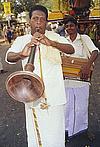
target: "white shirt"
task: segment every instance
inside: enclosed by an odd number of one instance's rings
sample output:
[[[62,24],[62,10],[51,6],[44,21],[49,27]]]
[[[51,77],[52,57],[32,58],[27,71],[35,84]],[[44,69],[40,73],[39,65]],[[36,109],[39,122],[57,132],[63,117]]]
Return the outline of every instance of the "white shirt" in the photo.
[[[48,47],[42,44],[40,44],[40,48],[42,60],[42,66],[43,76],[43,80],[45,87],[45,92],[47,97],[47,101],[49,105],[58,105],[65,104],[66,102],[66,98],[65,94],[64,83],[63,78],[61,65],[60,58],[60,54],[59,50],[56,49],[50,46],[51,47]],[[25,45],[31,41],[32,35],[28,35],[30,34],[18,37],[17,38],[11,47],[7,52],[16,52],[16,53],[21,51],[25,46]],[[67,38],[62,37],[57,34],[50,31],[46,31],[45,35],[50,39],[56,41],[60,42],[61,43],[67,43],[69,42],[65,39]],[[35,56],[35,60],[34,64],[35,68],[34,73],[40,76],[40,69],[38,49]],[[23,69],[26,64],[27,64],[28,58],[26,58],[22,61]],[[57,61],[55,62],[54,63],[54,58],[56,57]],[[51,53],[49,55],[49,51],[50,49]],[[7,58],[7,53],[6,56]],[[52,60],[51,58],[52,56]],[[56,53],[56,56],[55,55]]]
[[[90,55],[91,52],[92,54],[92,51],[97,50],[99,51],[97,47],[96,47],[92,41],[89,36],[84,34],[85,35],[79,35],[81,34],[77,33],[77,36],[75,40],[73,42],[68,35],[67,37],[66,37],[69,42],[74,46],[75,52],[75,53],[70,55],[70,56],[75,57],[81,58],[85,58],[87,59]],[[66,83],[65,86],[68,87],[81,87],[87,84],[89,84],[89,82],[78,81],[76,80],[71,80],[67,79],[65,83]]]

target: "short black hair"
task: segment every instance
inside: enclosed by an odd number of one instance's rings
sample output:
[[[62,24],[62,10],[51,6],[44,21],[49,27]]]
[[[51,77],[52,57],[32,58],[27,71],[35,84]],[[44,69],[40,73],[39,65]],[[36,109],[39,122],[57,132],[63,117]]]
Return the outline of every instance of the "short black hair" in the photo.
[[[71,22],[75,24],[76,26],[77,24],[77,20],[72,16],[69,15],[63,19],[65,20],[63,21],[65,25],[69,22]]]
[[[48,18],[48,12],[47,8],[41,5],[33,5],[35,6],[31,7],[29,14],[29,16],[30,20],[32,16],[32,12],[38,10],[44,12],[46,16],[46,21]]]

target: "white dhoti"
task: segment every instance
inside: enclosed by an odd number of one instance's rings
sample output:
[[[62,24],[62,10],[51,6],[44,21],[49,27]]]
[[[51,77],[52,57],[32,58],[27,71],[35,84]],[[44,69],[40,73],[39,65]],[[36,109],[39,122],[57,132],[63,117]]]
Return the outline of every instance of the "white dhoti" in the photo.
[[[65,127],[64,110],[65,105],[62,105],[58,106],[49,106],[49,108],[44,110],[43,110],[38,107],[35,108],[36,115],[37,117],[37,121],[39,128],[40,138],[41,136],[42,147],[65,147]],[[41,147],[38,144],[38,138],[34,121],[34,118],[32,109],[26,104],[25,106],[26,114],[26,125],[28,141],[28,147]]]
[[[88,128],[88,106],[89,90],[89,84],[87,84],[82,87],[71,88],[69,87],[65,87],[66,91],[66,96],[67,100],[65,112],[65,126],[66,124],[65,128],[67,128],[64,130],[68,131],[68,136],[71,136],[84,130]]]

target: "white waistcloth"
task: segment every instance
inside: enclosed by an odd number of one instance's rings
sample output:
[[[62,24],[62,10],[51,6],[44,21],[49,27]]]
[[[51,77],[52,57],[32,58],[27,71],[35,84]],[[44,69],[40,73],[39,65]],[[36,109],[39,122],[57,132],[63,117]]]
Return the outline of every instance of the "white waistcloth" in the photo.
[[[83,87],[87,85],[90,85],[90,83],[88,82],[75,80],[67,79],[65,81],[64,79],[64,84],[66,88],[70,87],[71,88]]]
[[[65,147],[65,124],[64,119],[64,105],[60,105],[62,106],[49,107],[47,111],[46,109],[44,110],[38,108],[40,107],[35,108],[35,110],[37,118],[39,129],[40,134],[42,143],[42,147]],[[31,108],[27,105],[25,105],[26,115],[26,125],[27,131],[28,143],[28,147],[39,147],[38,144],[36,129],[35,127],[33,113]]]
[[[65,117],[65,121],[66,129],[68,132],[68,136],[71,136],[77,133],[79,133],[79,132],[88,128],[88,107],[89,91],[89,85],[87,84],[85,85],[82,86],[84,87],[65,87],[66,93],[66,98],[67,104],[66,102]]]

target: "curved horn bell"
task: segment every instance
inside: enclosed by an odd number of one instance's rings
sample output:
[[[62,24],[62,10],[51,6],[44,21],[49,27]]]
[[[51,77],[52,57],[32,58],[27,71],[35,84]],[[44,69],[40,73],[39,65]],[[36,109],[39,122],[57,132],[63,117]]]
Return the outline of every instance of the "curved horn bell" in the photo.
[[[16,100],[24,103],[29,102],[35,101],[37,100],[43,95],[44,91],[44,84],[42,80],[35,74],[31,72],[27,71],[19,71],[12,73],[6,80],[6,88],[10,96]]]
[[[9,95],[16,100],[24,103],[29,102],[35,101],[37,100],[43,95],[44,91],[44,84],[41,78],[37,75],[33,73],[34,66],[32,62],[34,61],[35,52],[36,48],[36,46],[32,47],[30,55],[28,62],[25,67],[25,71],[19,71],[15,72],[8,76],[8,78],[6,80],[6,88]]]

